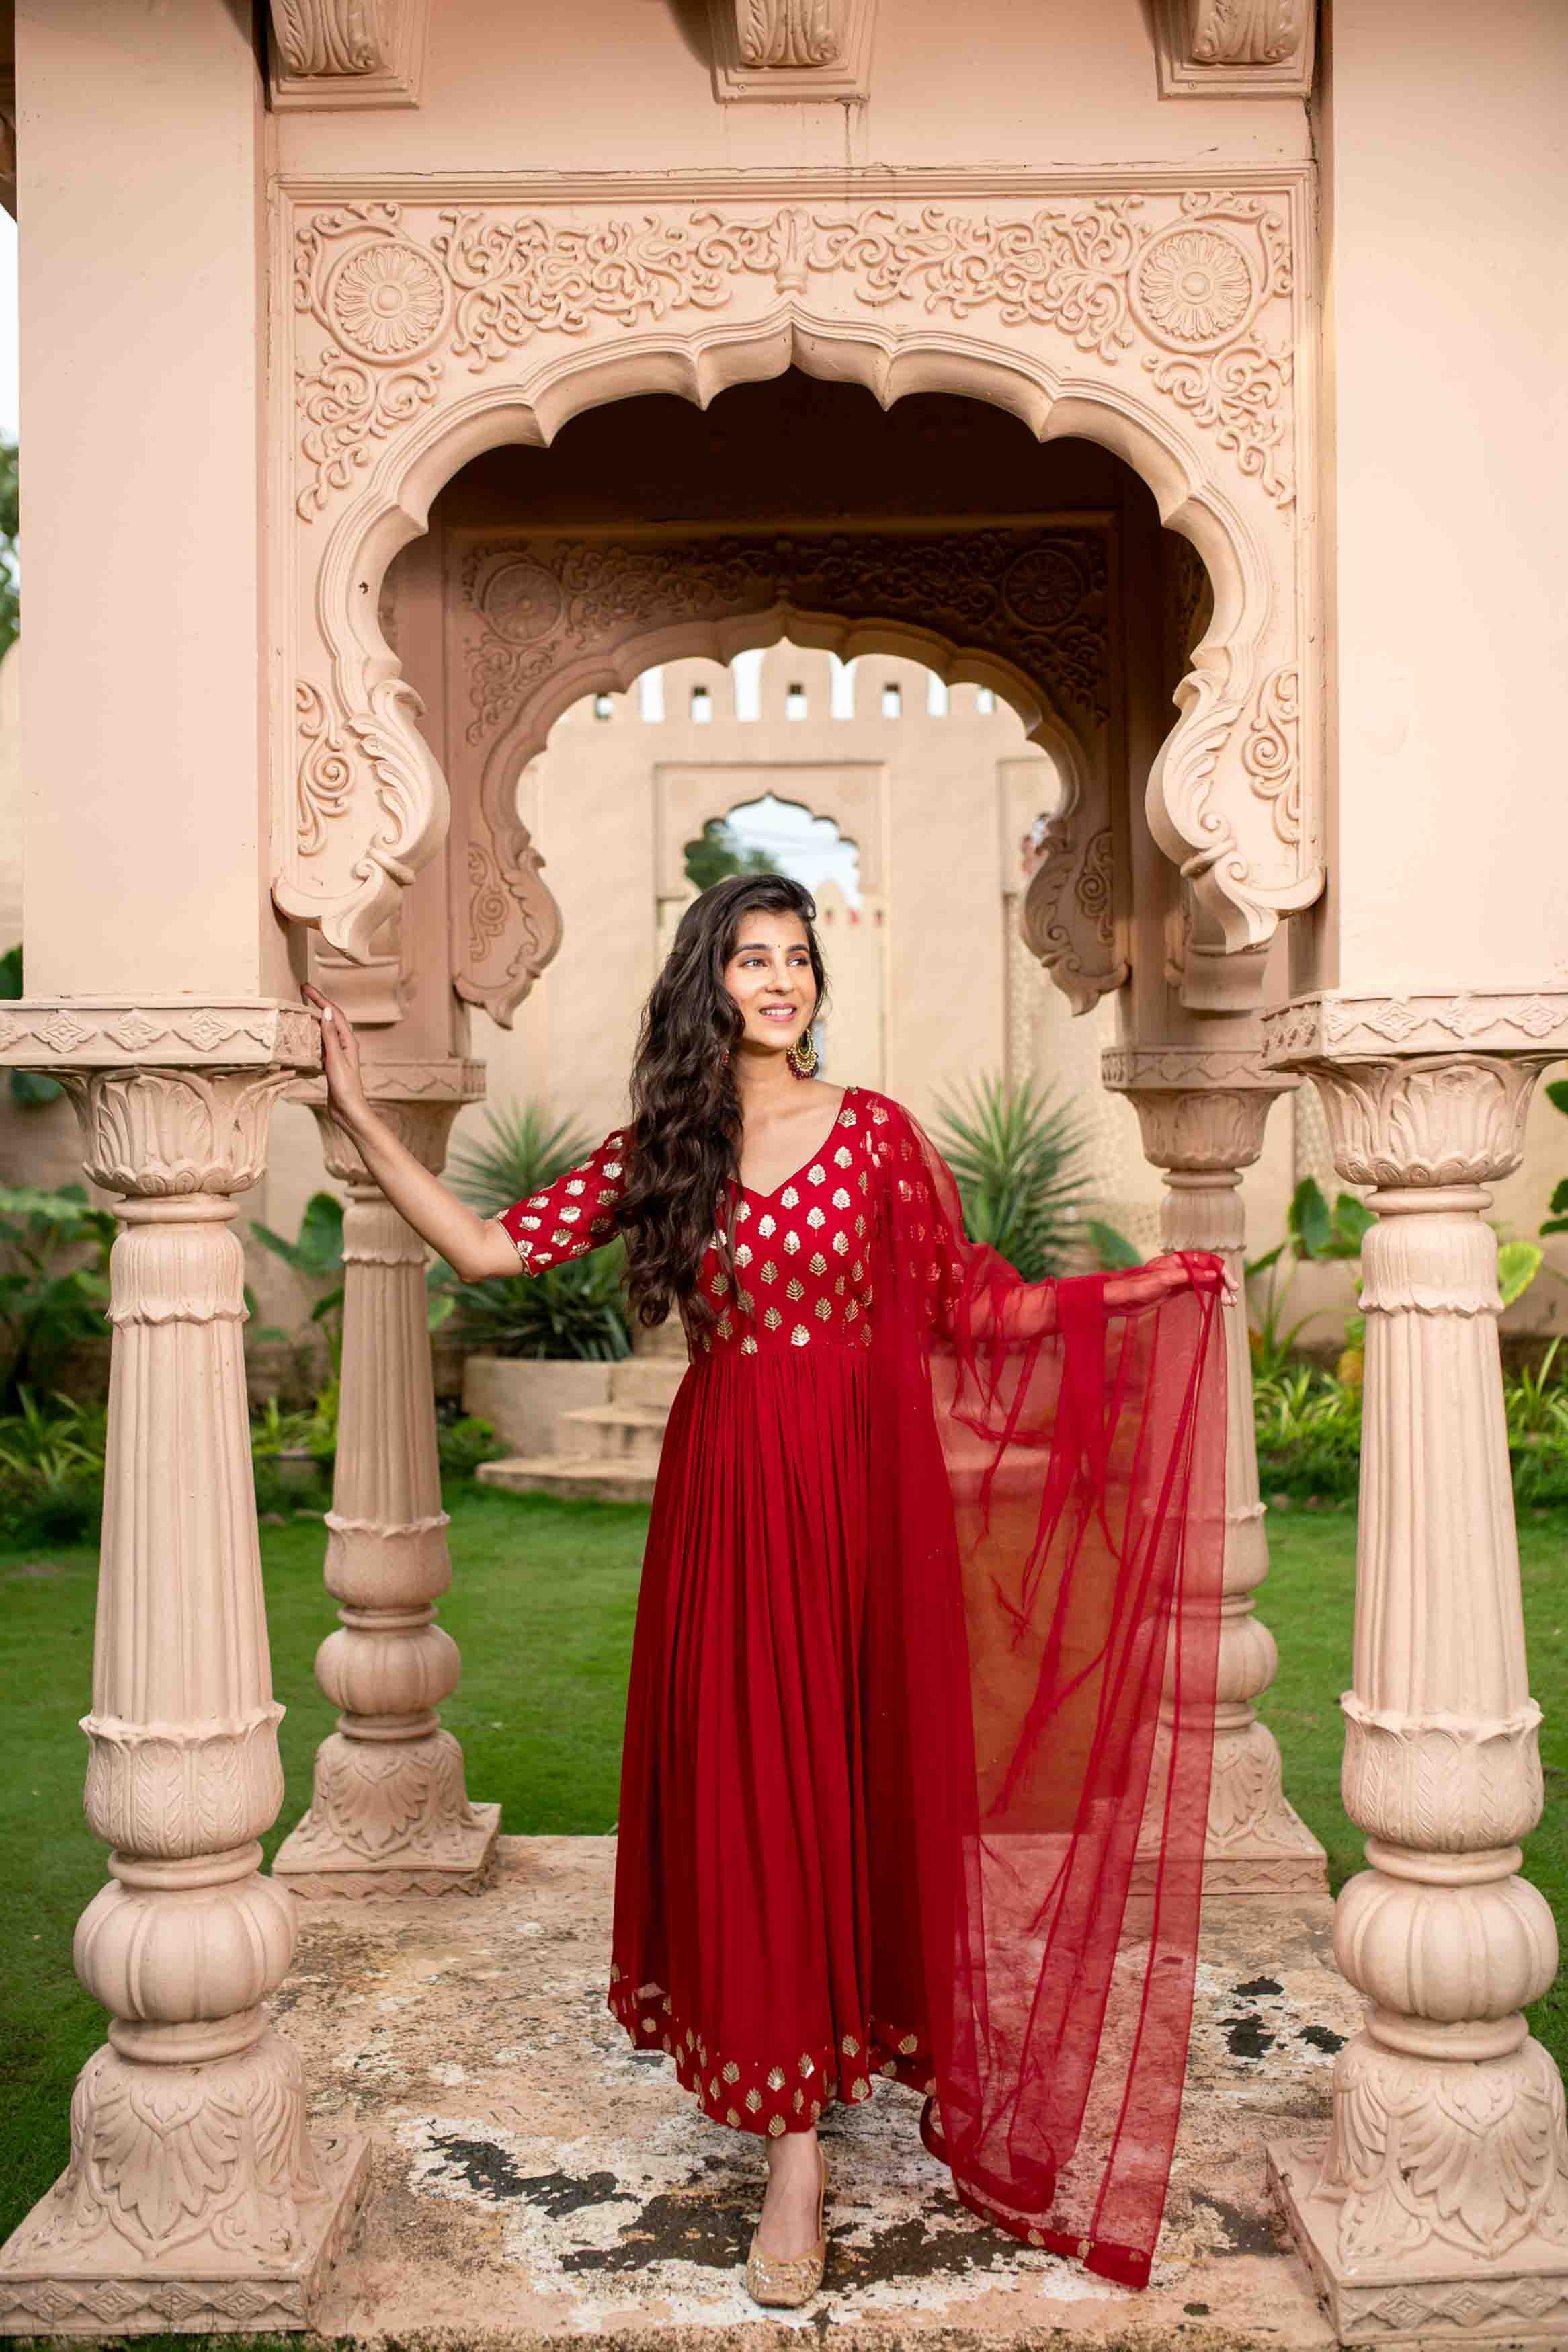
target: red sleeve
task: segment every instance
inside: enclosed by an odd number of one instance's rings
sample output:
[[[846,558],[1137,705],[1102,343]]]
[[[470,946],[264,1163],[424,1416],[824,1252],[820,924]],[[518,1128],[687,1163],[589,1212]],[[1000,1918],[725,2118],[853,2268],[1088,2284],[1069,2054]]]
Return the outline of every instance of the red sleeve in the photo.
[[[584,1160],[563,1173],[547,1188],[515,1203],[496,1219],[517,1246],[524,1273],[532,1275],[581,1255],[611,1240],[614,1232],[614,1208],[624,1188],[625,1130],[615,1130]]]

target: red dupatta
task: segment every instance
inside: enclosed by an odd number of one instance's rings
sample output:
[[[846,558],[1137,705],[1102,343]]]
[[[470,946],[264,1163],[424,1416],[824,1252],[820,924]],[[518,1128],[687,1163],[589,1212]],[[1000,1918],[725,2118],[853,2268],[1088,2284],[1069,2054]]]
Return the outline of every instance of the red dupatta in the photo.
[[[1224,1528],[1225,1362],[1218,1258],[1192,1256],[1193,1285],[1137,1310],[1106,1307],[1104,1276],[1028,1285],[992,1250],[967,1242],[953,1176],[915,1119],[889,1104],[872,1350],[870,1568],[863,1656],[869,1820],[913,1819],[909,1841],[873,1839],[873,1982],[929,2026],[936,2079],[921,2129],[974,2211],[1127,2285],[1145,2285],[1160,2224],[1186,2066],[1197,1941],[1212,1743]]]

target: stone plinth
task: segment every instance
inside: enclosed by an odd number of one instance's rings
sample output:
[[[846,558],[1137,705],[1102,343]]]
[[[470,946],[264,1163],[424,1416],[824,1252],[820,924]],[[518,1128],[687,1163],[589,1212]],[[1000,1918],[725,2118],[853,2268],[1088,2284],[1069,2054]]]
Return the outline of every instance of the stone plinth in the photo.
[[[1360,2022],[1360,2004],[1332,1965],[1330,1901],[1315,1895],[1207,1905],[1188,2083],[1166,2219],[1150,2289],[1135,2294],[984,2227],[956,2203],[947,2174],[919,2144],[917,2099],[889,2084],[824,2127],[831,2165],[828,2285],[802,2320],[766,2318],[746,2297],[740,2270],[762,2192],[762,2145],[705,2121],[661,2057],[634,2053],[604,2007],[614,1855],[612,1838],[501,1838],[493,1885],[471,1904],[315,1902],[302,1911],[299,1958],[283,1994],[326,2123],[351,2115],[372,2137],[374,2178],[355,2252],[317,2307],[320,2333],[364,2341],[536,2347],[589,2337],[623,2352],[798,2344],[813,2326],[856,2352],[927,2342],[945,2350],[1078,2339],[1144,2352],[1327,2352],[1333,2336],[1266,2200],[1264,2143],[1282,2129],[1326,2128],[1333,2055]]]

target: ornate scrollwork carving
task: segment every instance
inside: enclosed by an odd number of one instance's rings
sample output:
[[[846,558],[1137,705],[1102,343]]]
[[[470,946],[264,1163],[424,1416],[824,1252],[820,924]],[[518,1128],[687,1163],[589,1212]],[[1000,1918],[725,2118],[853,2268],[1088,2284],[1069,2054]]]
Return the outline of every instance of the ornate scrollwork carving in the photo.
[[[305,470],[298,508],[307,520],[349,483],[379,441],[434,400],[449,363],[481,375],[544,335],[582,336],[598,323],[636,328],[684,310],[716,310],[733,301],[747,277],[768,277],[783,293],[847,273],[853,299],[871,311],[904,304],[958,321],[991,310],[1004,327],[1045,327],[1113,372],[1136,351],[1157,389],[1214,436],[1281,506],[1293,498],[1291,436],[1291,333],[1262,323],[1294,290],[1288,208],[1270,194],[1187,190],[1065,198],[1018,215],[873,204],[855,212],[794,205],[755,215],[711,208],[580,219],[498,206],[417,207],[366,201],[308,213],[296,234],[295,302],[325,339],[298,377]]]
[[[957,198],[873,179],[860,203],[774,191],[766,201],[650,187],[638,195],[517,194],[509,201],[368,188],[330,204],[304,193],[295,213],[291,361],[299,422],[298,518],[309,528],[362,489],[347,541],[329,542],[311,607],[301,593],[298,670],[329,703],[317,765],[339,745],[358,772],[348,824],[329,820],[319,849],[293,848],[275,887],[278,908],[359,958],[442,830],[443,793],[405,703],[389,703],[377,761],[360,744],[373,694],[392,697],[382,653],[366,654],[355,571],[413,463],[462,412],[472,446],[486,407],[531,408],[546,440],[579,398],[567,381],[589,367],[609,371],[612,394],[652,389],[651,338],[698,399],[733,377],[748,341],[787,366],[797,335],[831,331],[847,373],[886,397],[921,376],[916,353],[938,363],[944,381],[1009,374],[1037,432],[1058,395],[1113,410],[1175,521],[1213,564],[1226,621],[1176,687],[1178,719],[1150,778],[1149,814],[1161,850],[1182,869],[1196,924],[1182,992],[1215,1011],[1251,1002],[1280,913],[1310,904],[1322,887],[1313,808],[1267,766],[1286,714],[1270,710],[1249,777],[1239,758],[1264,679],[1299,672],[1300,737],[1289,772],[1312,776],[1317,702],[1303,664],[1312,623],[1312,570],[1299,561],[1293,482],[1310,455],[1311,417],[1296,396],[1294,357],[1312,341],[1306,173],[1283,166],[1242,185],[1194,187],[1151,170]],[[500,698],[565,625],[519,545],[492,585],[486,652]],[[476,1000],[504,1010],[517,987],[497,938]],[[1051,579],[1024,572],[1011,585],[1019,614],[1048,608]],[[491,825],[497,877],[528,861],[526,835],[508,847]],[[816,65],[752,68],[764,83],[835,72]],[[549,931],[552,912],[537,877],[525,893]],[[482,904],[454,908],[464,931],[482,929]],[[937,624],[951,643],[973,643],[969,629]],[[1079,924],[1076,867],[1062,887]],[[714,0],[734,39],[735,0]]]
[[[476,745],[500,730],[545,681],[626,643],[638,628],[766,613],[781,605],[845,620],[906,623],[972,653],[995,653],[1044,689],[1057,711],[1090,734],[1109,717],[1107,564],[1103,534],[1089,530],[1042,531],[1023,527],[912,536],[865,530],[747,534],[622,543],[553,538],[476,547],[464,561],[463,598],[477,620],[463,647],[473,712],[466,734]]]
[[[1025,938],[1079,1010],[1126,980],[1127,965],[1116,950],[1103,739],[1110,711],[1109,566],[1102,531],[998,527],[921,536],[867,530],[746,534],[625,543],[540,537],[476,545],[465,555],[461,589],[469,614],[463,644],[472,712],[466,737],[477,748],[512,729],[509,762],[488,777],[483,806],[470,816],[465,898],[454,903],[469,957],[457,989],[505,1024],[559,941],[559,912],[538,876],[540,856],[512,812],[510,787],[520,760],[541,743],[565,677],[585,689],[610,677],[634,637],[682,622],[712,623],[788,608],[841,622],[909,625],[914,648],[936,635],[967,656],[992,653],[1041,689],[1081,748],[1082,773],[1072,777],[1025,903]]]
[[[1271,671],[1260,686],[1241,751],[1241,763],[1256,796],[1270,803],[1274,826],[1281,840],[1291,845],[1301,840],[1302,800],[1299,751],[1300,676],[1292,665]]]

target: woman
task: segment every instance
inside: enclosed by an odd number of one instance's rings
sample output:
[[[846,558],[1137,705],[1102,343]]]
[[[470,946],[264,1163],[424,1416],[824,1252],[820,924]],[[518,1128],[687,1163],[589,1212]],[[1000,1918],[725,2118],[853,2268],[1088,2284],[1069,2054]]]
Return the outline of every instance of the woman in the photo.
[[[350,1026],[317,991],[331,1106],[391,1202],[465,1280],[545,1269],[622,1234],[632,1308],[644,1327],[681,1314],[691,1360],[664,1440],[641,1588],[624,1742],[610,2006],[639,2048],[665,2052],[712,2121],[763,2137],[769,2177],[746,2277],[758,2303],[801,2305],[822,2280],[825,2175],[817,2120],[890,2077],[926,2094],[922,2132],[976,2211],[1134,2284],[1147,2280],[1185,2064],[1207,1801],[1223,1505],[1224,1383],[1218,1258],[1185,1254],[1134,1272],[1025,1285],[994,1253],[967,1242],[952,1177],[909,1113],[873,1089],[817,1080],[810,1027],[826,998],[811,898],[789,879],[727,879],[689,907],[643,1013],[627,1122],[566,1177],[484,1222],[417,1163],[366,1103]]]

